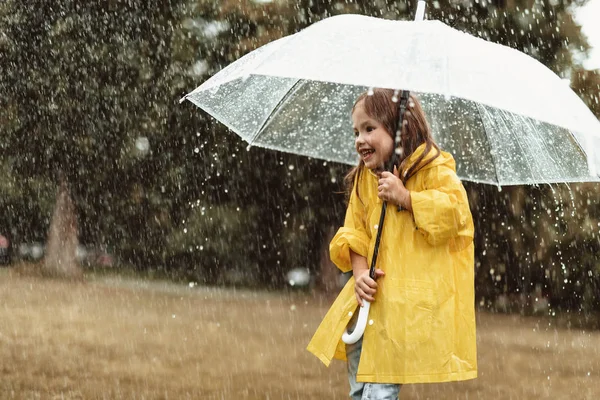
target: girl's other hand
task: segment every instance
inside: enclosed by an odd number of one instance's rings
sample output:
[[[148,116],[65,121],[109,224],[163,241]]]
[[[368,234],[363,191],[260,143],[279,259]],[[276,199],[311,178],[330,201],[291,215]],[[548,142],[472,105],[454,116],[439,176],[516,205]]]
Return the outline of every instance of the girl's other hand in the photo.
[[[387,171],[381,172],[379,175],[378,197],[384,201],[391,202],[408,210],[412,210],[410,198],[410,192],[405,187],[402,181],[399,177],[399,171],[395,165],[393,174]]]
[[[354,274],[355,280],[355,295],[358,303],[362,308],[363,304],[363,299],[371,302],[375,301],[374,296],[377,290],[377,284],[375,280],[369,277],[369,269],[363,269],[365,270],[358,271]],[[384,271],[380,269],[375,269],[375,274],[376,278],[380,277],[385,275]]]

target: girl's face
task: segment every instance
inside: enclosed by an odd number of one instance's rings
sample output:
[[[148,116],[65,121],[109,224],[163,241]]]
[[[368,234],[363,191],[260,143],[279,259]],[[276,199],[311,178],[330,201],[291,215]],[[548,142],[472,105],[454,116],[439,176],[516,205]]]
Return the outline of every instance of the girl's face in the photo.
[[[376,170],[385,168],[385,162],[389,160],[392,154],[394,147],[394,141],[390,133],[379,122],[368,116],[364,109],[364,100],[360,100],[356,105],[352,117],[353,125],[355,136],[355,147],[366,167],[372,170]]]

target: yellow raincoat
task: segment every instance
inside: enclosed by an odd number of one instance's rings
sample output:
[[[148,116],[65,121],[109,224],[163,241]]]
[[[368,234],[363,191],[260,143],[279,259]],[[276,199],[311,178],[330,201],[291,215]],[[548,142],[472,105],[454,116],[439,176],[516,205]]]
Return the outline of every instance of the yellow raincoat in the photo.
[[[389,205],[386,215],[377,263],[377,267],[385,271],[385,276],[378,279],[378,289],[370,309],[369,320],[363,338],[363,346],[357,376],[357,382],[388,383],[412,383],[441,382],[471,379],[477,377],[476,342],[474,305],[474,253],[473,240],[474,228],[465,190],[455,172],[455,162],[450,154],[444,152],[407,181],[406,188],[410,190],[413,211],[397,211],[395,206]],[[377,197],[378,177],[366,168],[355,184],[359,190],[359,198],[354,189],[351,195],[344,223],[330,243],[330,257],[342,272],[352,271],[349,250],[366,257],[370,266],[373,253],[377,227],[381,211],[381,200]],[[353,313],[358,312],[354,289],[354,278],[350,278],[333,304],[308,345],[308,350],[328,366],[333,358],[346,360],[345,347],[341,337]],[[414,163],[422,153],[425,145],[421,145],[409,158],[407,167]],[[437,152],[433,149],[427,159]]]

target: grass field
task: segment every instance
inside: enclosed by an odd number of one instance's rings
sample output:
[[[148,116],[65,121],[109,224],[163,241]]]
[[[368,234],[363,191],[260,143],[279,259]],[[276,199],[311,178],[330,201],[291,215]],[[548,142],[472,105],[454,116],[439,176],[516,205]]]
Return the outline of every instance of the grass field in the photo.
[[[0,399],[346,399],[347,395],[345,364],[336,362],[328,369],[304,349],[332,299],[303,293],[275,293],[215,288],[193,287],[165,282],[113,277],[88,277],[86,282],[76,283],[22,276],[6,269],[0,269]],[[467,382],[446,384],[408,385],[402,388],[400,399],[600,399],[600,333],[575,329],[557,328],[552,320],[527,317],[478,313],[478,345],[479,379]]]

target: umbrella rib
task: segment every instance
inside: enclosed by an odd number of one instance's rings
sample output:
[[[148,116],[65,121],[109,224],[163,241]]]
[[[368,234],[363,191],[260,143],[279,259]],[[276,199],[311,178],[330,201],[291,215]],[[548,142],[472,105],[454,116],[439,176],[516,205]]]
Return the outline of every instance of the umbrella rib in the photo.
[[[251,147],[257,139],[271,120],[274,115],[276,115],[279,110],[289,97],[296,91],[299,84],[303,80],[297,79],[290,89],[285,93],[277,104],[265,119],[261,125],[256,132],[248,142]]]
[[[483,115],[480,108],[482,106],[476,102],[474,102],[480,119],[485,136],[487,140],[488,145],[488,149],[490,156],[492,159],[492,166],[493,166],[498,186],[501,186],[500,179],[499,179],[497,167],[496,160],[493,154],[491,141],[488,134],[485,123]]]
[[[532,140],[528,141],[531,143],[526,143],[527,147],[523,146],[520,140],[515,140],[516,144],[524,156],[526,153],[526,147],[530,148],[535,146],[541,151],[540,147],[544,147],[540,143],[536,143]],[[534,175],[538,175],[539,179],[545,183],[546,183],[546,179],[537,168],[533,168],[525,156],[525,161],[527,165],[531,178],[534,178]],[[521,115],[516,115],[524,121],[522,125],[528,127],[532,127],[532,119]],[[552,163],[556,165],[556,161],[549,155],[550,159],[554,162]],[[544,136],[541,136],[541,141],[544,141]],[[527,141],[527,138],[524,139]]]

